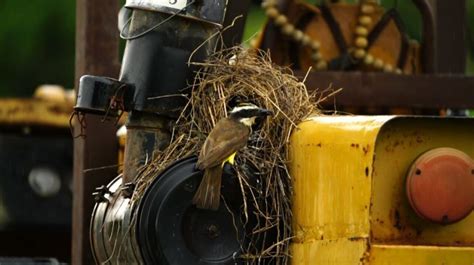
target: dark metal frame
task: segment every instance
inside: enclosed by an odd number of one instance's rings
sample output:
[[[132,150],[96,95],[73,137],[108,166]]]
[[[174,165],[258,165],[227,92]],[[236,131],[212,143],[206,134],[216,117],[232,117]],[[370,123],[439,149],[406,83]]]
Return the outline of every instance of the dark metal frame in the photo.
[[[86,117],[85,137],[76,138],[74,142],[74,163],[73,172],[74,178],[73,199],[72,264],[94,264],[89,241],[89,225],[94,202],[92,194],[95,187],[106,184],[117,175],[117,168],[113,167],[101,170],[86,170],[88,169],[99,168],[117,164],[117,152],[116,127],[113,121],[101,123],[101,117],[91,115]],[[119,9],[119,0],[76,0],[76,9],[76,89],[80,77],[85,74],[90,74],[102,76],[118,76],[119,70],[119,41],[117,29],[117,16]],[[80,125],[75,122],[74,127],[75,135],[80,134]]]
[[[355,73],[333,72],[310,74],[307,81],[308,87],[314,89],[319,88],[323,89],[331,86],[335,88],[343,87],[344,91],[337,96],[337,105],[349,106],[398,107],[433,108],[448,107],[461,108],[474,107],[474,77],[464,76],[466,52],[465,34],[466,22],[466,1],[433,1],[436,15],[433,24],[432,15],[426,0],[413,0],[423,14],[425,25],[432,25],[424,30],[424,38],[432,39],[434,44],[426,49],[425,62],[433,68],[427,68],[429,73],[439,73],[435,74],[408,76],[400,76],[378,73]],[[86,169],[97,168],[117,164],[117,149],[115,135],[116,128],[112,122],[101,122],[100,118],[87,117],[86,138],[76,138],[74,145],[74,186],[72,264],[93,264],[89,241],[89,222],[94,202],[91,195],[95,187],[106,184],[116,176],[116,169],[112,168],[92,171]],[[118,75],[119,67],[119,44],[116,24],[119,7],[119,0],[77,0],[76,37],[76,88],[81,75],[88,74],[113,77]],[[248,2],[242,1],[236,12],[248,11]],[[280,0],[282,9],[287,1]],[[75,131],[79,131],[79,125],[75,123]],[[243,26],[242,20],[238,24],[239,28]],[[306,73],[296,73],[302,76]]]
[[[419,75],[403,76],[381,73],[353,72],[315,72],[309,74],[306,84],[310,90],[318,89],[323,90],[329,87],[336,88],[343,88],[342,92],[338,94],[334,100],[327,101],[328,106],[335,105],[339,106],[383,108],[390,107],[402,107],[426,109],[432,109],[449,107],[454,108],[474,108],[474,77],[464,76],[467,53],[466,32],[466,1],[462,0],[452,3],[448,1],[432,1],[431,3],[427,0],[412,0],[420,12],[423,22],[423,35],[422,44],[423,50],[422,61],[426,74]],[[279,31],[274,25],[269,24],[264,42],[271,45],[277,37]],[[279,0],[279,10],[286,10],[291,0]],[[303,77],[307,73],[297,72],[298,76]]]

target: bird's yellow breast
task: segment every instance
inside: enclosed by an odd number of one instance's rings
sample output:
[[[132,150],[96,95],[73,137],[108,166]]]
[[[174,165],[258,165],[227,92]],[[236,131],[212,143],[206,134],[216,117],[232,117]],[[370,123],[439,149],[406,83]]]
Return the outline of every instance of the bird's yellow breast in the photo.
[[[222,166],[223,168],[226,162],[227,162],[231,164],[232,165],[234,165],[235,158],[236,152],[235,152],[226,159],[222,162]]]

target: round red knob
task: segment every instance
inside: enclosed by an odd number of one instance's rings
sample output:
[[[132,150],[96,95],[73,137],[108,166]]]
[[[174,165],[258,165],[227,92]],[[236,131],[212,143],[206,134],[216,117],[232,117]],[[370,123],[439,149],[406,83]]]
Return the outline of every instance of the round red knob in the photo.
[[[461,220],[470,214],[474,209],[474,161],[465,153],[456,149],[450,148],[438,148],[429,151],[420,156],[412,165],[407,178],[406,185],[407,195],[410,203],[415,212],[421,217],[430,221],[442,224],[450,224]]]

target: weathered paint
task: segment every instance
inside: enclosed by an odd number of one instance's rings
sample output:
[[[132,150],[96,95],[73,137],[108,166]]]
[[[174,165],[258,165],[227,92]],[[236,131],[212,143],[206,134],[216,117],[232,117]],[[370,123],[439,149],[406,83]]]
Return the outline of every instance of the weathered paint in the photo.
[[[468,241],[474,239],[473,223],[474,213],[462,222],[449,226],[443,226],[431,224],[417,216],[409,206],[405,193],[405,180],[407,171],[413,161],[422,153],[434,147],[446,146],[457,148],[474,157],[474,120],[383,116],[376,117],[344,116],[312,117],[301,124],[292,136],[290,146],[290,171],[294,185],[294,195],[293,208],[295,237],[292,244],[292,264],[443,264],[428,262],[443,255],[461,255],[460,260],[470,260],[474,265],[473,249]],[[425,245],[443,245],[447,247],[430,247]],[[376,247],[389,242],[389,247]],[[414,255],[414,263],[406,255]],[[395,260],[385,260],[391,256]],[[453,248],[462,245],[466,247],[460,248]]]
[[[443,147],[433,149],[421,155],[411,166],[406,179],[406,194],[412,208],[418,215],[433,222],[447,225],[458,222],[463,219],[474,210],[474,160],[467,154],[457,149]]]
[[[293,210],[294,214],[294,238],[292,264],[356,264],[362,256],[361,246],[366,246],[370,233],[369,211],[370,207],[371,181],[371,174],[375,140],[381,126],[392,117],[372,117],[318,117],[310,119],[302,123],[292,136],[290,147],[290,171],[293,178],[294,192]]]
[[[370,250],[370,254],[368,260],[368,264],[373,265],[451,265],[472,265],[474,260],[474,248],[466,247],[446,247],[424,246],[402,246],[380,245],[373,245]]]
[[[52,102],[44,100],[34,99],[0,99],[0,123],[7,125],[31,125],[48,126],[69,128],[69,119],[74,107],[70,104],[66,103]]]
[[[156,151],[162,150],[169,144],[171,135],[168,126],[170,119],[163,116],[158,116],[153,114],[133,112],[129,115],[129,119],[126,124],[126,133],[127,131],[124,153],[124,160],[123,183],[127,183],[134,182],[137,176],[140,167],[152,160]]]
[[[302,242],[312,239],[335,239],[343,237],[369,237],[369,219],[371,171],[371,165],[374,153],[375,138],[380,128],[387,118],[372,117],[348,118],[319,117],[302,123],[292,136],[291,145],[291,159],[290,170],[293,177],[295,194],[293,205],[296,237],[295,241]]]
[[[342,238],[344,239],[332,240],[312,240],[302,243],[296,243],[292,244],[291,253],[292,251],[292,264],[299,265],[329,265],[333,264],[342,265],[352,265],[359,264],[367,248],[367,243],[366,239],[350,239]]]
[[[411,207],[407,198],[405,188],[406,177],[411,165],[420,155],[429,150],[440,147],[451,147],[462,151],[474,158],[474,119],[441,119],[419,118],[398,118],[386,124],[378,137],[375,153],[377,154],[374,161],[372,205],[371,216],[372,238],[375,243],[405,244],[474,246],[474,213],[458,223],[447,225],[434,224],[418,217]]]

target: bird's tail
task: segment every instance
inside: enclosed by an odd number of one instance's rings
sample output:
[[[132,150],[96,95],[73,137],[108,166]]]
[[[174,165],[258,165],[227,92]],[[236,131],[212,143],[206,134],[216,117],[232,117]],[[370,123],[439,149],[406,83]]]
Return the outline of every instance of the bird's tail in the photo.
[[[197,208],[203,209],[218,210],[220,202],[221,184],[222,174],[223,170],[221,166],[217,166],[205,170],[204,175],[200,184],[193,198],[192,203],[196,205]]]

